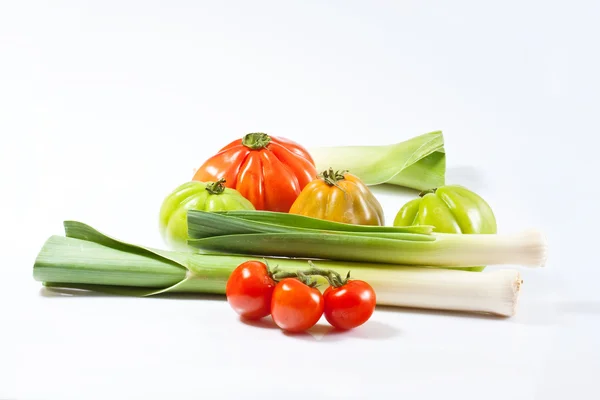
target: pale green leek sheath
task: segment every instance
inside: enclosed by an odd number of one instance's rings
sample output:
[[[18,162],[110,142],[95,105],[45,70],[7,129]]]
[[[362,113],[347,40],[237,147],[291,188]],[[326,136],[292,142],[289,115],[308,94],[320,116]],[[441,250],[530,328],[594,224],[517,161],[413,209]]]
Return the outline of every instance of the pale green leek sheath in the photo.
[[[374,185],[386,183],[412,188],[419,190],[425,190],[443,186],[445,182],[446,163],[444,145],[444,139],[441,131],[435,131],[417,136],[402,142],[383,146],[344,146],[311,148],[310,152],[316,164],[318,170],[324,170],[330,168],[337,170],[347,170],[358,177],[367,185]]]
[[[263,259],[257,257],[185,253],[152,249],[125,243],[109,237],[82,223],[67,220],[64,225],[66,236],[52,236],[46,242],[37,257],[33,269],[35,279],[50,287],[68,289],[81,289],[136,296],[149,296],[164,293],[179,293],[183,292],[224,294],[227,277],[238,264],[250,259]],[[515,312],[522,279],[517,271],[506,270],[487,273],[478,273],[430,268],[406,267],[384,264],[326,261],[314,261],[320,268],[333,269],[344,276],[350,269],[353,279],[363,279],[372,285],[377,295],[377,304],[393,306],[490,313],[505,316],[512,316]],[[269,264],[290,271],[308,268],[307,260],[270,258]],[[320,278],[319,282],[325,284],[324,279]]]

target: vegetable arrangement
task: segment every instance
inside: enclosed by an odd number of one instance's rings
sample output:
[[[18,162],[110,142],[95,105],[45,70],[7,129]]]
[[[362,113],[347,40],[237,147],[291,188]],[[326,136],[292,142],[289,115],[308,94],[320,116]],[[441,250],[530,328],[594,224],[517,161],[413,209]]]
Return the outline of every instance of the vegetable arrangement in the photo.
[[[359,146],[307,149],[288,139],[253,132],[226,145],[202,164],[189,182],[182,183],[164,199],[159,211],[159,231],[169,249],[156,249],[122,242],[78,221],[64,221],[65,236],[51,236],[43,245],[33,265],[34,279],[59,290],[89,290],[144,297],[167,293],[223,293],[232,309],[244,319],[271,318],[280,329],[290,332],[303,332],[324,319],[336,329],[350,330],[369,322],[377,305],[487,313],[514,316],[522,283],[519,271],[512,269],[482,271],[487,267],[509,264],[536,267],[546,264],[546,243],[541,233],[534,231],[499,235],[493,210],[481,196],[462,186],[445,184],[445,153],[442,132],[433,132],[388,146]],[[369,187],[383,182],[420,190],[419,196],[399,207],[392,225],[385,225],[383,208]]]

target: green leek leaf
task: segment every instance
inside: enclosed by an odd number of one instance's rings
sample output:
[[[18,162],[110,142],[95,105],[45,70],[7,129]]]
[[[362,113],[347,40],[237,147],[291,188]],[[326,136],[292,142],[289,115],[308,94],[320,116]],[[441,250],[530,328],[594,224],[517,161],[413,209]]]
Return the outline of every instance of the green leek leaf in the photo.
[[[236,214],[208,212],[196,210],[188,210],[188,236],[192,239],[198,239],[215,236],[238,234],[267,233],[315,233],[324,234],[343,233],[349,236],[360,236],[405,239],[407,234],[424,234],[432,232],[432,227],[426,226],[384,227],[371,227],[376,229],[359,229],[366,227],[360,225],[340,224],[301,216],[282,213],[268,213],[272,215],[278,215],[280,223],[276,223],[277,218],[271,218],[272,223],[261,222],[257,220],[231,216]],[[309,228],[311,221],[305,221],[305,227],[294,226],[295,222],[301,220],[314,220],[314,225],[322,228]],[[344,229],[336,230],[325,229],[332,226],[336,227],[340,226]],[[262,214],[262,211],[254,211],[255,214]],[[414,236],[415,240],[420,236]]]
[[[435,131],[414,137],[406,141],[384,146],[353,146],[321,147],[311,148],[310,152],[316,164],[318,170],[325,170],[329,168],[336,170],[346,170],[355,175],[368,185],[376,185],[386,183],[421,190],[436,188],[445,184],[446,162],[443,135],[441,131]]]
[[[428,225],[398,226],[388,226],[360,225],[343,223],[325,220],[302,215],[267,211],[236,211],[215,212],[215,214],[238,218],[249,221],[269,224],[282,225],[290,229],[299,228],[328,231],[356,232],[373,233],[373,232],[392,233],[419,233],[428,234],[433,232],[433,226]],[[197,212],[193,210],[192,214]],[[190,212],[187,217],[190,218]]]

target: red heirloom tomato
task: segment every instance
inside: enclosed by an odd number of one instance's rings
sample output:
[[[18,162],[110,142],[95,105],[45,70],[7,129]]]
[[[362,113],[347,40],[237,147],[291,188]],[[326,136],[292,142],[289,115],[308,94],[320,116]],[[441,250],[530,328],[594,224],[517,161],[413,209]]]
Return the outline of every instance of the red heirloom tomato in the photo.
[[[272,295],[276,284],[270,274],[266,264],[258,261],[248,261],[241,264],[233,271],[228,279],[226,286],[226,296],[229,304],[238,314],[247,319],[259,319],[269,315],[270,313]]]
[[[334,327],[345,330],[354,328],[363,324],[370,318],[374,311],[376,303],[376,296],[374,290],[368,283],[358,280],[350,280],[341,286],[337,287],[330,286],[325,291],[323,295],[325,304],[324,313],[326,320]]]
[[[307,330],[316,324],[322,316],[324,308],[323,296],[318,289],[310,287],[299,280],[294,278],[285,278],[278,283],[273,293],[271,308],[271,315],[276,325],[282,329],[291,332],[299,332]]]
[[[264,210],[282,212],[288,212],[290,208],[304,187],[316,177],[317,172],[312,158],[306,149],[294,142],[280,137],[270,136],[264,133],[249,133],[242,138],[234,141],[221,149],[217,154],[210,158],[197,170],[192,180],[201,182],[214,181],[224,178],[226,187],[235,189],[251,202],[257,210]]]

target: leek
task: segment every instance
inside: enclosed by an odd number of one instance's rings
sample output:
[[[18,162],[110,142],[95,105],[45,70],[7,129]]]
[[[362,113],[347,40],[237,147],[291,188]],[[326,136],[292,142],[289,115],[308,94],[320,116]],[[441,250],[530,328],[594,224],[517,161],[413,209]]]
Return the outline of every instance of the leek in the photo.
[[[376,185],[386,183],[421,190],[436,188],[445,184],[446,161],[443,135],[441,131],[436,131],[414,137],[408,140],[394,144],[383,146],[353,146],[321,147],[311,148],[310,151],[318,170],[325,170],[329,168],[336,170],[347,170],[358,177],[367,185]]]
[[[193,220],[193,232],[191,238],[196,239],[235,234],[272,233],[325,233],[332,234],[341,233],[345,235],[387,238],[405,238],[409,237],[415,240],[434,240],[434,238],[424,234],[432,232],[433,228],[429,226],[421,226],[389,227],[353,225],[321,220],[309,217],[284,213],[262,211],[251,214],[232,212],[217,213],[200,211],[201,216],[197,216],[194,209],[194,213],[188,212],[188,218]],[[260,215],[264,213],[273,217],[269,223],[260,221],[255,215]],[[284,223],[274,223],[277,214],[281,216]],[[310,220],[315,221],[315,226],[320,228],[309,228]],[[378,229],[363,229],[365,228],[380,228]],[[297,225],[296,222],[305,220]],[[267,221],[268,218],[261,218]],[[359,228],[354,231],[354,227]]]
[[[188,234],[191,239],[187,242],[192,248],[234,254],[330,259],[347,261],[449,267],[465,267],[481,265],[516,264],[535,267],[544,265],[546,258],[546,243],[544,238],[539,232],[533,231],[513,235],[481,234],[458,235],[454,234],[428,233],[399,232],[390,227],[380,227],[379,232],[326,231],[319,229],[303,228],[302,232],[298,231],[294,232],[291,219],[282,215],[281,223],[277,225],[275,218],[269,224],[250,219],[245,219],[243,214],[218,213],[220,214],[192,210],[188,211]],[[290,228],[290,231],[276,231],[276,227]]]
[[[398,226],[360,225],[336,222],[302,215],[277,212],[265,211],[255,212],[257,211],[235,210],[233,211],[220,211],[215,213],[231,217],[235,217],[255,222],[280,225],[290,228],[305,228],[329,231],[358,232],[412,233],[429,233],[433,232],[433,226],[427,225]]]
[[[235,267],[252,257],[211,254],[196,254],[155,249],[129,244],[107,236],[87,225],[76,221],[65,221],[65,236],[51,236],[44,244],[36,258],[33,268],[34,279],[55,290],[87,290],[131,296],[150,296],[168,293],[205,293],[224,294],[228,276]],[[377,293],[377,304],[391,306],[496,314],[503,316],[511,316],[515,313],[522,281],[518,271],[506,270],[477,274],[472,272],[368,263],[357,263],[325,260],[316,262],[320,268],[331,269],[345,276],[349,270],[355,279],[362,279],[370,283]],[[308,268],[307,260],[270,258],[269,263],[289,272]],[[322,285],[326,282],[323,277],[316,277]]]

